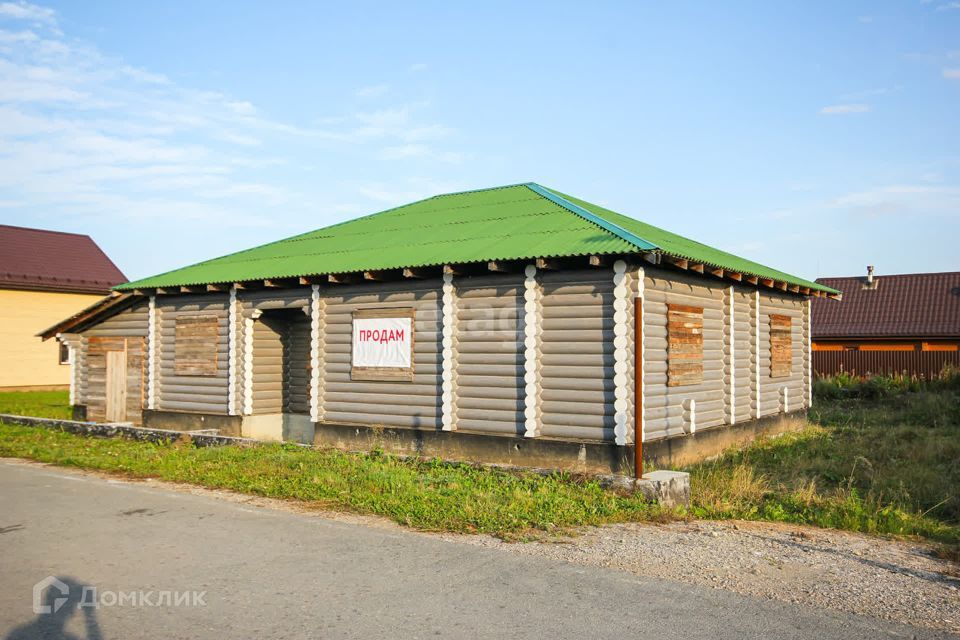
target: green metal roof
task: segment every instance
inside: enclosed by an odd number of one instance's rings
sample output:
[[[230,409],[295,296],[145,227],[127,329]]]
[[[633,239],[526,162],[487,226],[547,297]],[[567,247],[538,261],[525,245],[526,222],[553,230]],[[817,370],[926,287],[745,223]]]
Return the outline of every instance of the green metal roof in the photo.
[[[768,278],[830,293],[835,290],[718,250],[592,204],[532,183],[440,195],[385,211],[118,286],[118,290],[197,285],[462,263],[589,255],[622,254],[653,251],[759,277]]]

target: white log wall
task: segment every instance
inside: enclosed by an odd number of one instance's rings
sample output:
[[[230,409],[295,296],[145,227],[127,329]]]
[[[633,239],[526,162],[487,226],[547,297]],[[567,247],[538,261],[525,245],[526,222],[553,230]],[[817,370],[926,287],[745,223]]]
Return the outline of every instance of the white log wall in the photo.
[[[502,276],[485,276],[457,279],[456,408],[456,429],[480,432],[504,433],[523,436],[525,432],[524,399],[524,335],[522,319],[524,314],[524,275],[511,274]]]
[[[684,416],[684,401],[693,399],[696,406],[696,430],[724,425],[723,325],[724,321],[724,283],[686,275],[647,268],[645,272],[644,298],[645,418],[644,433],[647,441],[689,433],[690,426]],[[703,380],[700,384],[671,387],[667,385],[667,307],[668,303],[704,307],[703,332]]]
[[[798,297],[761,291],[760,336],[760,417],[781,413],[782,389],[786,387],[790,410],[799,409],[806,406],[804,381],[806,368],[803,299]],[[790,376],[775,378],[771,376],[770,327],[770,314],[785,315],[791,317],[791,339],[792,359]]]

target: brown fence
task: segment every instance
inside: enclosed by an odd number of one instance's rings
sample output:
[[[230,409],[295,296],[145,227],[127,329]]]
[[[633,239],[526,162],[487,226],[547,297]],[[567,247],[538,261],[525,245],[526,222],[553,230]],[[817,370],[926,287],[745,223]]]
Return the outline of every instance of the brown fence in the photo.
[[[814,376],[827,376],[845,372],[856,375],[879,374],[901,374],[930,378],[939,374],[947,364],[960,368],[960,352],[934,351],[812,351]]]

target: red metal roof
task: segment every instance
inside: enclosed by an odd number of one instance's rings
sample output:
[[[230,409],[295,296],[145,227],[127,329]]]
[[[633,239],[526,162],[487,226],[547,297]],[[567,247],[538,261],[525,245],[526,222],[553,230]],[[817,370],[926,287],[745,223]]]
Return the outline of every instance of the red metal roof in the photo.
[[[0,288],[33,289],[69,292],[98,293],[106,294],[111,287],[128,280],[124,275],[89,236],[69,233],[4,225],[0,225]]]
[[[812,303],[812,338],[902,337],[907,338],[960,337],[960,272],[933,273],[875,276],[873,288],[866,287],[866,277],[819,278],[816,282],[842,291],[842,301],[814,299]]]

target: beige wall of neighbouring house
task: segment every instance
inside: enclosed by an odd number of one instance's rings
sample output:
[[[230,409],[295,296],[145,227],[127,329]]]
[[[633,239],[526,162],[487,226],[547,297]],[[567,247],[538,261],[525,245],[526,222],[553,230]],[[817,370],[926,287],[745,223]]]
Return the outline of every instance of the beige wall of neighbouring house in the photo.
[[[38,387],[57,386],[67,389],[69,382],[70,366],[59,364],[59,345],[55,339],[44,341],[36,337],[37,333],[82,310],[104,296],[93,294],[82,294],[0,289],[0,390],[21,387]]]

